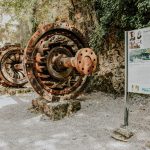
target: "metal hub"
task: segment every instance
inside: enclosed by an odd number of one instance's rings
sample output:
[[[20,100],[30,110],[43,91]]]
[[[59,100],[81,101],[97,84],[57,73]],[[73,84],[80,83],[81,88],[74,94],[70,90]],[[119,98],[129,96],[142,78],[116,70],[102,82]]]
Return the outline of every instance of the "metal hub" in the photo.
[[[68,68],[64,67],[60,61],[59,60],[63,57],[69,57],[73,56],[71,52],[70,53],[69,49],[66,48],[61,46],[60,46],[53,48],[49,53],[47,59],[47,67],[48,71],[52,77],[53,76],[55,79],[62,80],[66,80],[67,77],[71,74],[72,70],[72,68]]]
[[[76,68],[76,69],[80,74],[85,75],[89,75],[93,73],[96,69],[97,59],[97,57],[92,49],[88,48],[84,48],[80,49],[76,54],[75,57],[62,57],[60,60],[60,61],[63,65],[64,66],[68,68],[72,68],[70,67]]]

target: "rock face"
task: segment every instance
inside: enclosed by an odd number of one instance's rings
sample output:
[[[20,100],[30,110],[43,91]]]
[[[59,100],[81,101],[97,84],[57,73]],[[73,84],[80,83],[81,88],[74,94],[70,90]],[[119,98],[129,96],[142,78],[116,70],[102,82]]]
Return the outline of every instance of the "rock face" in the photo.
[[[100,53],[99,54],[99,63],[98,76],[104,80],[107,81],[104,86],[107,86],[107,90],[110,87],[114,88],[111,90],[117,91],[115,92],[120,93],[124,91],[124,71],[125,66],[124,61],[125,58],[124,53],[124,44],[123,42],[115,41],[117,40],[111,41],[111,38],[110,41],[108,44],[108,48],[106,48]],[[111,84],[111,86],[107,85],[107,82]]]
[[[93,28],[97,22],[96,15],[95,11],[92,5],[92,2],[91,5],[86,5],[88,4],[79,0],[70,0],[71,7],[69,9],[69,19],[73,21],[77,28],[79,29],[88,37],[90,32],[91,32]]]

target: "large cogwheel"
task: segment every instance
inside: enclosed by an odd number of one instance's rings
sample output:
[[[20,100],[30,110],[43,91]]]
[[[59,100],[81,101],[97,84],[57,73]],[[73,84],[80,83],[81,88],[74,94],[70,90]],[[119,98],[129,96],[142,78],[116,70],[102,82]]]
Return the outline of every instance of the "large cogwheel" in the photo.
[[[59,60],[63,57],[74,57],[80,49],[89,47],[86,41],[84,36],[76,29],[72,26],[65,22],[60,22],[58,23],[48,24],[38,29],[34,34],[29,41],[24,53],[24,60],[25,70],[29,81],[36,92],[42,97],[50,101],[58,99],[68,99],[76,97],[86,84],[87,76],[79,73],[77,70],[71,67],[66,68],[61,64]]]

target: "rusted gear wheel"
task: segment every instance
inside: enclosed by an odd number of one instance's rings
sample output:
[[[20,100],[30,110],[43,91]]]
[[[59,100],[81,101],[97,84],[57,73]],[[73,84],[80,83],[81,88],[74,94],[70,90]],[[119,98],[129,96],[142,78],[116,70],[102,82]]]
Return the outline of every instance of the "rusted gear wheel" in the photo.
[[[25,85],[27,82],[25,75],[24,75],[22,59],[23,61],[23,48],[22,50],[19,46],[13,45],[9,45],[11,46],[7,46],[4,48],[2,48],[0,56],[0,76],[2,85],[7,86],[17,87],[21,87]]]
[[[66,68],[59,62],[60,58],[65,57],[73,57],[81,48],[89,47],[85,39],[81,33],[76,29],[65,22],[61,23],[48,24],[39,28],[31,38],[25,50],[24,57],[24,61],[26,73],[30,82],[32,86],[39,95],[50,101],[61,99],[68,99],[76,97],[83,88],[86,82],[87,76],[79,74],[76,69],[70,68]]]

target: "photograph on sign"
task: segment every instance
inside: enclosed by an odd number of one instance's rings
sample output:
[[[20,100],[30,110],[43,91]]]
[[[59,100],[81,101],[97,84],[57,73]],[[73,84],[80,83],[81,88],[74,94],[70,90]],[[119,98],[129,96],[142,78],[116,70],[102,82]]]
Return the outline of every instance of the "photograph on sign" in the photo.
[[[127,46],[128,48],[128,92],[141,93],[146,94],[150,94],[150,55],[150,28],[144,28],[142,29],[128,31],[128,42],[127,40],[128,46]]]

